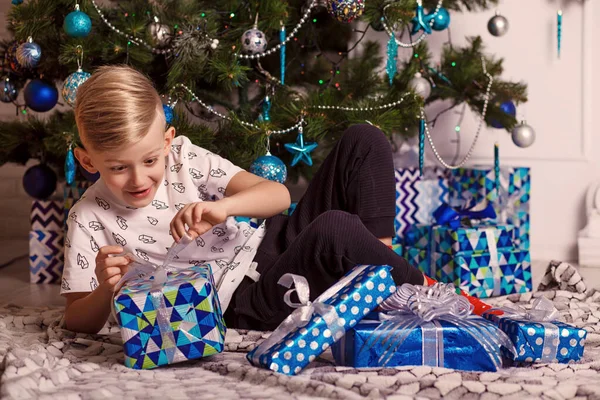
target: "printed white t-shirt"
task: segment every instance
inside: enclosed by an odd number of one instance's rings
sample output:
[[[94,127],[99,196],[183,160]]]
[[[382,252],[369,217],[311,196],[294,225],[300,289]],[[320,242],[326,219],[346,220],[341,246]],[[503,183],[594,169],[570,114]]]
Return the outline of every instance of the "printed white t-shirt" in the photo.
[[[187,137],[178,136],[173,141],[171,150],[166,160],[164,183],[158,190],[151,204],[142,208],[134,208],[121,204],[109,190],[101,178],[87,190],[70,211],[67,223],[68,230],[65,242],[65,262],[61,289],[61,293],[89,292],[94,290],[98,285],[95,273],[95,259],[99,248],[109,245],[121,245],[126,253],[132,254],[138,262],[162,265],[168,250],[175,243],[170,233],[170,223],[178,211],[185,205],[193,202],[218,200],[223,198],[229,180],[242,169],[225,159],[191,143]],[[215,226],[181,251],[171,265],[182,268],[194,264],[210,264],[217,287],[219,297],[224,313],[235,290],[248,271],[264,234],[264,225],[257,227],[237,220],[229,216],[225,222]]]

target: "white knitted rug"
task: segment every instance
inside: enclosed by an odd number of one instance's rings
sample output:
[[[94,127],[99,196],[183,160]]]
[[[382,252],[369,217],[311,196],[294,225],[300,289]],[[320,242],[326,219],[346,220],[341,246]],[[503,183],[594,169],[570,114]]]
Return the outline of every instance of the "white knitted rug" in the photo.
[[[576,398],[600,398],[600,292],[593,290],[577,293],[585,286],[569,284],[578,281],[571,270],[557,264],[550,268],[543,284],[545,291],[494,299],[496,305],[511,303],[528,304],[536,297],[545,296],[553,300],[566,322],[589,330],[583,361],[570,364],[535,364],[528,367],[508,368],[496,373],[461,372],[443,368],[409,367],[360,370],[333,366],[330,353],[326,353],[295,378],[252,367],[245,359],[245,353],[264,337],[266,333],[228,330],[226,352],[207,359],[187,362],[151,370],[138,371],[124,367],[120,336],[78,335],[60,328],[63,308],[24,308],[12,305],[0,306],[0,395],[6,399],[111,399],[118,398],[139,399],[209,399],[244,398],[248,399],[333,398],[445,398],[466,400],[473,398],[495,399],[500,398],[522,399],[533,398],[567,399]]]

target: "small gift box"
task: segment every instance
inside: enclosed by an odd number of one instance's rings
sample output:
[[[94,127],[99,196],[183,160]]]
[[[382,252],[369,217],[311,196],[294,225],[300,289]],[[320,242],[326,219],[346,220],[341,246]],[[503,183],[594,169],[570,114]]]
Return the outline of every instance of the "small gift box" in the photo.
[[[480,317],[472,315],[469,302],[463,297],[456,294],[453,285],[437,284],[431,287],[415,286],[406,284],[401,286],[397,293],[381,306],[388,310],[379,314],[379,320],[363,320],[347,332],[341,340],[333,345],[332,352],[338,365],[357,367],[391,367],[413,365],[422,365],[474,371],[495,371],[502,367],[501,347],[506,347],[510,351],[514,351],[512,344],[506,335],[493,324]]]
[[[61,200],[33,200],[30,214],[31,230],[34,231],[63,231],[63,212],[64,202]]]
[[[30,283],[46,284],[57,283],[61,281],[64,263],[64,235],[62,230],[33,230],[29,232],[29,253]]]
[[[406,230],[411,226],[417,223],[422,223],[427,224],[431,223],[433,211],[443,203],[447,202],[449,190],[444,169],[437,167],[426,167],[422,177],[418,168],[395,169],[396,191],[396,205],[395,224],[396,236],[395,241],[399,240],[403,237]]]
[[[484,317],[495,323],[506,333],[513,343],[516,349],[515,354],[506,354],[511,360],[526,362],[553,362],[566,363],[579,360],[583,355],[587,331],[558,321],[559,314],[551,301],[543,296],[534,301],[530,310],[519,307],[509,307],[491,310],[485,313]]]
[[[338,282],[313,301],[309,302],[309,290],[307,281],[303,277],[291,274],[284,274],[278,283],[289,288],[293,283],[296,289],[290,289],[286,294],[284,300],[290,307],[299,307],[284,320],[271,336],[247,355],[247,359],[253,365],[289,375],[295,375],[344,335],[345,332],[373,310],[385,299],[395,292],[395,285],[390,273],[391,266],[358,265]],[[300,304],[291,303],[289,299],[293,290],[297,293]]]
[[[220,305],[209,265],[192,266],[188,269],[168,273],[161,268],[148,273],[145,266],[134,263],[124,278],[126,282],[116,295],[113,303],[117,321],[121,327],[121,332],[124,344],[125,366],[136,369],[149,369],[168,364],[209,356],[223,351],[225,328]],[[141,276],[127,281],[131,276]],[[155,276],[151,281],[149,274]]]

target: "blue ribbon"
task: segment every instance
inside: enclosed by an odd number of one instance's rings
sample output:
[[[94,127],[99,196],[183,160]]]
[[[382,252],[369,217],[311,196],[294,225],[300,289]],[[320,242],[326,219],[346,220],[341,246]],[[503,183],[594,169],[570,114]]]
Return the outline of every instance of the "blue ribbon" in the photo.
[[[473,220],[490,219],[496,219],[496,213],[494,209],[493,204],[488,202],[486,206],[483,210],[474,210],[481,205],[472,201],[464,207],[458,208],[458,209],[450,207],[447,203],[444,203],[435,210],[433,214],[435,224],[448,226],[453,229],[459,228],[463,219]]]

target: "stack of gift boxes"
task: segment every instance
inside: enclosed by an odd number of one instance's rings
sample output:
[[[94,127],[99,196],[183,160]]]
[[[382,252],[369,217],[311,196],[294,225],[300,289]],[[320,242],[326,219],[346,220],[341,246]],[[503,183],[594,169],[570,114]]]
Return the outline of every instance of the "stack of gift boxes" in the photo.
[[[74,185],[65,187],[63,198],[33,201],[30,215],[31,229],[29,233],[29,255],[30,279],[31,283],[46,284],[60,283],[64,262],[64,240],[66,226],[65,222],[72,204],[80,198],[91,183],[85,181],[75,183]]]
[[[397,204],[403,204],[406,211],[410,210],[411,217],[396,217],[396,243],[403,245],[403,254],[410,263],[439,282],[452,283],[470,295],[483,298],[514,293],[523,293],[532,289],[529,247],[529,219],[530,173],[528,168],[512,168],[502,168],[498,181],[493,169],[459,169],[445,172],[433,167],[422,178],[417,174],[397,173]],[[496,215],[482,220],[458,220],[451,223],[436,221],[435,214],[440,207],[460,207],[467,203],[485,207],[486,202],[493,208]],[[414,187],[424,192],[438,194],[425,201],[420,193],[415,194]]]

